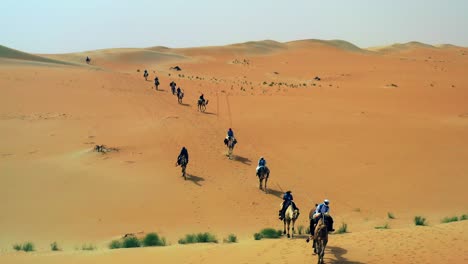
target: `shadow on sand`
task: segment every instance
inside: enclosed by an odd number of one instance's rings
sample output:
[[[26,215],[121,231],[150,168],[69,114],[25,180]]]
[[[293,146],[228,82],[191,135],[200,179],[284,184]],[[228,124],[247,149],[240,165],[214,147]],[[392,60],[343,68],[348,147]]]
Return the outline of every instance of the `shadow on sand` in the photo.
[[[218,115],[216,113],[206,112],[200,112],[207,115]]]
[[[243,164],[248,165],[250,166],[251,164],[251,160],[245,157],[240,156],[236,155],[232,155],[232,160],[240,162]]]
[[[345,249],[339,247],[331,246],[327,246],[326,249],[324,259],[326,259],[325,263],[339,264],[337,263],[352,264],[364,264],[363,262],[355,261],[351,261],[342,256],[349,252]],[[335,259],[327,259],[327,255],[333,255]]]
[[[199,183],[206,180],[205,179],[201,177],[195,175],[189,174],[187,174],[187,181],[191,181],[192,182],[198,186],[203,186]]]
[[[180,103],[180,105],[188,107],[192,105],[185,103]]]
[[[281,191],[279,191],[275,189],[271,188],[267,186],[267,194],[275,196],[278,198],[282,199],[283,198],[283,194],[285,194]]]

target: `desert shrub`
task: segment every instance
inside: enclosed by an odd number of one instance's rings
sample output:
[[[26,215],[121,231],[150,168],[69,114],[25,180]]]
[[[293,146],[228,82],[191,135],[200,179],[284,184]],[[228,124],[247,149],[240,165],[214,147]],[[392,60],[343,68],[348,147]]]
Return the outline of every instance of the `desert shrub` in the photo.
[[[231,235],[227,235],[229,236],[223,240],[225,244],[226,243],[236,243],[237,241],[237,236],[234,234],[229,234]]]
[[[425,226],[427,225],[426,220],[426,219],[420,216],[415,216],[414,221],[415,225],[420,226]]]
[[[179,239],[178,243],[181,244],[203,243],[216,243],[218,242],[215,236],[214,235],[207,232],[203,233],[193,234],[188,234],[184,237],[186,238]]]
[[[26,252],[34,251],[35,249],[35,247],[33,243],[31,242],[28,242],[24,243],[21,247],[22,250]]]
[[[275,239],[281,237],[282,233],[282,231],[280,230],[276,230],[272,228],[265,228],[260,231],[260,233],[262,236],[262,238],[271,238]]]
[[[389,227],[388,223],[384,224],[386,225],[380,226],[375,227],[375,229],[389,229]]]
[[[109,244],[109,248],[112,249],[117,249],[122,248],[122,242],[119,240],[114,240]]]
[[[13,247],[14,250],[19,251],[22,249],[22,245],[20,244],[14,244]]]
[[[389,212],[388,211],[387,215],[389,219],[395,219],[395,217],[393,213]]]
[[[61,250],[58,245],[57,242],[54,242],[50,244],[50,247],[52,251],[61,251]]]
[[[197,242],[200,243],[216,243],[218,242],[215,236],[214,235],[207,232],[203,233],[201,233],[197,234]]]
[[[140,241],[137,237],[133,236],[129,236],[125,238],[124,239],[122,245],[123,248],[134,248],[142,246]]]
[[[452,216],[454,217],[446,217],[441,220],[442,223],[446,223],[455,222],[459,220],[457,216]]]
[[[164,238],[160,238],[157,233],[150,233],[146,235],[142,242],[143,242],[143,246],[147,247],[154,246],[165,246],[166,244],[166,242]]]
[[[342,223],[342,224],[339,229],[334,233],[339,234],[347,233],[348,232],[347,228],[347,224],[346,223]]]
[[[257,240],[261,240],[263,238],[262,234],[258,233],[255,233],[254,235],[254,239]]]
[[[301,226],[298,226],[298,234],[301,235],[302,235],[304,230],[304,226],[303,225],[299,225]]]
[[[83,244],[81,248],[82,250],[87,251],[91,251],[96,249],[96,246],[95,246],[91,244]]]
[[[460,221],[467,220],[468,220],[468,215],[467,214],[463,214],[460,218]]]

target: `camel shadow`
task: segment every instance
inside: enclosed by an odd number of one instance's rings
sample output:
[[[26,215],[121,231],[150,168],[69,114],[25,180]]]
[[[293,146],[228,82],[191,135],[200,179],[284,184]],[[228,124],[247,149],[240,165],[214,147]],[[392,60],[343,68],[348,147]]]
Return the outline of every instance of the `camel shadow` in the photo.
[[[340,263],[351,264],[364,264],[363,262],[355,261],[351,261],[344,257],[342,256],[344,255],[348,252],[347,250],[339,247],[332,246],[328,246],[326,247],[325,258],[324,256],[325,260],[327,258],[327,254],[331,254],[337,259],[327,259],[326,263],[331,263],[336,264]]]
[[[192,105],[185,103],[180,103],[180,105],[188,107]]]
[[[199,183],[206,180],[202,177],[196,176],[197,175],[187,174],[187,180],[192,182],[196,185],[199,186],[203,186]]]
[[[156,91],[161,92],[167,92],[167,90],[159,88],[156,90],[155,88]]]
[[[202,112],[203,114],[210,115],[218,115],[216,113],[206,112]]]
[[[275,196],[278,198],[283,199],[283,194],[285,194],[281,191],[276,190],[271,188],[267,186],[267,194]]]
[[[240,162],[243,164],[250,166],[251,164],[251,160],[245,157],[240,156],[236,155],[233,155],[232,160]]]

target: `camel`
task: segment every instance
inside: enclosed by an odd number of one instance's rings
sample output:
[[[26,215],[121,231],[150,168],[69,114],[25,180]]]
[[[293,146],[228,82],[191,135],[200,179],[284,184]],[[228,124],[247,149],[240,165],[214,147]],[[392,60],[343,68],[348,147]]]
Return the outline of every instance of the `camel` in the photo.
[[[257,172],[257,175],[259,179],[259,188],[260,190],[264,190],[265,193],[267,193],[267,182],[269,177],[270,171],[267,167],[260,167]],[[263,188],[262,184],[264,180],[264,186]]]
[[[183,91],[179,91],[181,92],[177,94],[179,104],[182,104],[182,100],[184,96],[184,95]]]
[[[237,141],[234,137],[230,137],[229,139],[225,139],[225,144],[226,144],[228,148],[228,152],[227,155],[229,159],[232,159],[232,156],[233,150]]]
[[[182,178],[183,176],[185,181],[187,179],[186,175],[187,159],[186,157],[182,157],[179,162],[176,166],[180,165],[182,169]]]
[[[209,101],[209,100],[202,101],[201,99],[199,100],[198,101],[198,110],[202,112],[205,112],[206,110],[206,106],[208,105]]]
[[[283,220],[284,224],[284,229],[283,234],[287,234],[288,239],[294,235],[294,226],[297,219],[299,215],[299,210],[295,209],[294,211],[292,201],[291,203],[287,208],[285,212],[285,216]],[[290,228],[292,222],[292,233],[290,236]],[[287,225],[287,229],[286,227]]]
[[[318,264],[322,264],[323,262],[324,255],[326,246],[328,242],[328,230],[327,226],[325,222],[325,217],[326,216],[322,215],[319,220],[315,228],[314,235],[314,246],[315,244],[314,253],[318,253]]]

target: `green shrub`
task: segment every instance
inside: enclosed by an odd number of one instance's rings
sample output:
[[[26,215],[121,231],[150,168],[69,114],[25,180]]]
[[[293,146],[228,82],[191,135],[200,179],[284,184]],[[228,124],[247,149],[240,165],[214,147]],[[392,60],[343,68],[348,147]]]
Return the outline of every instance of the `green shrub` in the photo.
[[[225,243],[236,243],[237,241],[237,236],[234,234],[229,234],[231,235],[227,235],[229,236],[222,241]]]
[[[387,215],[389,219],[395,219],[395,217],[393,213],[389,212],[388,211]]]
[[[57,242],[54,242],[50,244],[51,250],[54,251],[61,251],[61,250],[58,245]]]
[[[166,242],[164,238],[160,238],[157,233],[150,233],[146,235],[142,242],[143,242],[143,246],[147,247],[156,246],[165,246],[166,244]]]
[[[14,244],[13,247],[14,250],[19,251],[22,249],[22,245],[20,244]]]
[[[378,226],[374,228],[376,229],[389,229],[389,226],[387,222],[384,226]]]
[[[271,238],[273,239],[280,238],[282,234],[282,231],[280,230],[276,230],[272,228],[265,228],[260,231],[260,233],[262,236],[262,238]]]
[[[122,248],[122,242],[119,240],[114,240],[109,244],[109,248],[112,249],[117,249]]]
[[[129,237],[124,238],[122,245],[123,248],[134,248],[142,246],[140,241],[137,237],[133,236],[129,236]]]
[[[446,223],[455,222],[459,220],[457,216],[453,216],[455,217],[446,217],[441,220],[441,223]]]
[[[304,230],[304,226],[303,225],[299,225],[301,226],[298,226],[298,234],[301,235],[302,235]]]
[[[181,244],[203,243],[219,243],[214,235],[207,232],[204,233],[192,234],[188,234],[184,237],[186,238],[179,239],[178,243]]]
[[[342,224],[339,229],[334,233],[339,234],[347,233],[348,232],[347,228],[347,224],[346,223],[342,223]]]
[[[33,243],[31,242],[27,242],[22,245],[22,250],[26,252],[34,251],[35,249],[35,247]]]
[[[96,249],[96,247],[94,245],[90,244],[84,244],[81,249],[87,251],[91,251]]]
[[[416,216],[414,219],[414,221],[415,225],[420,226],[425,226],[427,225],[426,220],[426,219],[420,216]]]
[[[262,234],[258,233],[255,233],[254,235],[254,239],[257,240],[261,240],[263,238]]]
[[[468,215],[467,214],[463,214],[460,218],[460,221],[467,220],[468,220]]]
[[[201,233],[197,234],[197,242],[200,243],[216,243],[218,242],[215,236],[214,235],[207,232],[203,233]]]

